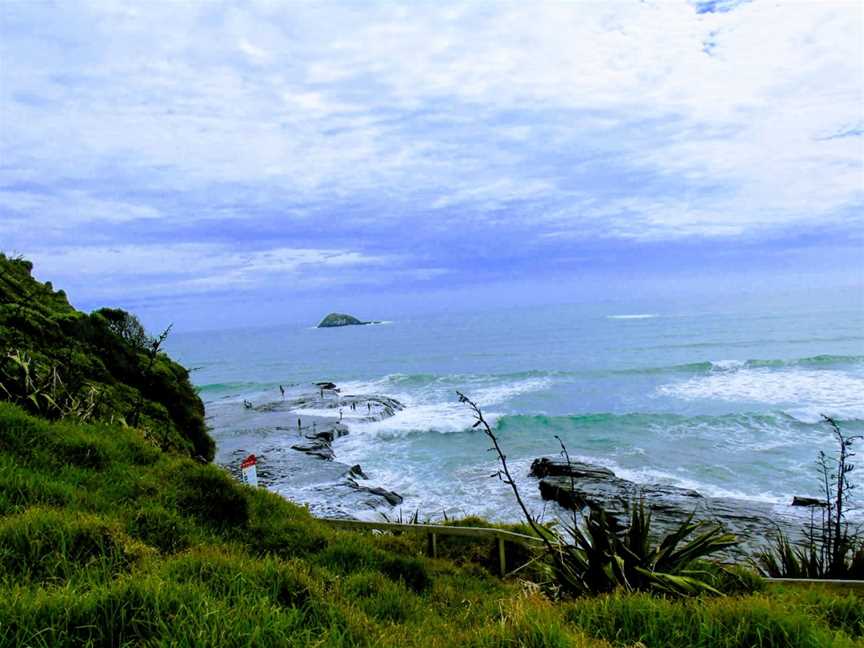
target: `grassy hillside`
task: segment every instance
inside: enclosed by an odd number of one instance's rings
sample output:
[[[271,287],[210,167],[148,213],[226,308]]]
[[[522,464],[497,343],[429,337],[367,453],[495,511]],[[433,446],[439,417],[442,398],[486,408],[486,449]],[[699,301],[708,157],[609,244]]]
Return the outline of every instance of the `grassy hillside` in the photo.
[[[747,593],[679,601],[625,594],[556,601],[553,590],[540,584],[543,569],[522,572],[528,580],[499,580],[486,567],[495,564],[493,547],[440,538],[440,560],[423,557],[423,538],[336,531],[311,517],[305,509],[264,490],[242,486],[220,468],[192,457],[213,455],[203,422],[203,410],[183,368],[160,354],[149,371],[148,342],[134,320],[116,310],[84,315],[71,308],[63,294],[33,280],[27,262],[0,258],[0,342],[2,349],[0,404],[0,646],[216,646],[523,647],[606,646],[732,647],[757,646],[844,647],[864,644],[864,617],[860,598],[818,590],[750,591],[760,585],[753,577],[744,581]]]
[[[0,253],[0,397],[17,402],[33,413],[50,418],[71,417],[80,419],[113,421],[133,424],[147,434],[154,443],[165,449],[175,449],[212,460],[214,445],[205,428],[203,406],[189,380],[188,371],[161,352],[149,357],[153,342],[133,316],[117,309],[103,309],[88,315],[75,310],[68,302],[64,291],[54,291],[50,283],[40,283],[31,276],[32,265],[24,259],[11,259]]]
[[[528,583],[500,581],[477,562],[422,558],[420,542],[408,538],[333,531],[310,517],[306,510],[267,492],[240,485],[219,468],[156,449],[135,430],[119,426],[44,421],[9,403],[0,406],[0,646],[140,645],[257,646],[598,646],[634,644],[640,640],[649,646],[854,646],[864,630],[859,599],[823,593],[792,591],[678,602],[633,595],[615,595],[552,603]]]

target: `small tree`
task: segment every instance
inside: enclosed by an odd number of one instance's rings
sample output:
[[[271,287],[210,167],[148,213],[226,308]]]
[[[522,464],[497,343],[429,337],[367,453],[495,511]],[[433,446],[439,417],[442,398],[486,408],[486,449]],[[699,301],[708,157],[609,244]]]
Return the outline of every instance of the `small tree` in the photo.
[[[134,427],[139,424],[141,412],[144,404],[144,388],[152,381],[152,370],[162,346],[168,337],[173,326],[173,323],[165,329],[155,338],[147,338],[148,342],[144,352],[147,359],[147,363],[142,371],[142,384],[139,388],[139,395],[132,413],[130,424]]]
[[[846,435],[833,418],[823,415],[824,420],[830,425],[839,448],[835,457],[827,457],[824,452],[820,452],[819,464],[822,472],[825,491],[827,519],[825,527],[827,532],[825,540],[827,568],[828,574],[839,576],[845,573],[847,556],[859,542],[857,531],[850,533],[850,525],[847,519],[847,512],[851,509],[852,497],[855,486],[850,480],[850,475],[856,466],[851,461],[856,454],[853,449],[853,443],[863,437],[859,435]]]
[[[853,509],[853,492],[856,487],[849,477],[856,467],[851,461],[856,455],[853,444],[864,436],[846,434],[832,417],[822,415],[823,421],[829,425],[838,448],[833,456],[820,450],[817,461],[823,495],[822,501],[811,509],[811,522],[804,534],[806,542],[798,546],[793,545],[785,535],[780,532],[773,548],[762,552],[758,558],[759,565],[766,574],[776,577],[841,578],[860,577],[864,571],[864,549],[859,527],[853,527],[848,519],[848,512]],[[821,523],[816,526],[814,508],[819,508],[821,512]]]
[[[105,318],[109,331],[116,335],[129,344],[138,351],[144,351],[155,341],[147,334],[138,317],[121,309],[103,308],[97,312]]]

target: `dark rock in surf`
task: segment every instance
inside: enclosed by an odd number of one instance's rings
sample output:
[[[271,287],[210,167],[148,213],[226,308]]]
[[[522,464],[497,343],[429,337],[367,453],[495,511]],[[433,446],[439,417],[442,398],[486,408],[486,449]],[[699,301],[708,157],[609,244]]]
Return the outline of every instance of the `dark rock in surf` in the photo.
[[[373,495],[383,499],[392,506],[400,505],[403,501],[403,497],[395,492],[379,487],[374,487],[364,486],[349,478],[348,483],[356,490]]]
[[[599,478],[614,478],[614,473],[610,470],[603,467],[585,463],[572,461],[569,463],[563,460],[547,457],[543,457],[533,461],[531,465],[530,475],[539,478],[560,476],[565,477],[584,478],[582,477]]]
[[[329,427],[318,431],[314,431],[305,435],[305,438],[317,441],[323,441],[329,444],[333,442],[337,438],[348,435],[348,428],[342,424],[336,423]]]
[[[793,499],[790,506],[803,507],[826,507],[826,503],[824,501],[817,498],[797,496],[793,496]]]
[[[782,529],[794,542],[800,538],[800,526],[790,519],[778,514],[770,504],[722,497],[706,497],[693,490],[662,484],[639,484],[619,477],[605,467],[578,462],[567,462],[557,458],[545,457],[532,462],[531,475],[540,478],[539,488],[542,499],[554,501],[569,510],[578,510],[603,508],[616,528],[625,528],[629,523],[629,511],[633,503],[642,500],[652,515],[652,529],[658,536],[670,533],[677,528],[693,514],[696,520],[719,524],[737,536],[741,544],[730,555],[753,555]]]
[[[290,447],[293,449],[302,452],[308,455],[318,457],[325,460],[333,460],[335,455],[329,443],[324,440],[316,440],[301,444],[295,444]]]

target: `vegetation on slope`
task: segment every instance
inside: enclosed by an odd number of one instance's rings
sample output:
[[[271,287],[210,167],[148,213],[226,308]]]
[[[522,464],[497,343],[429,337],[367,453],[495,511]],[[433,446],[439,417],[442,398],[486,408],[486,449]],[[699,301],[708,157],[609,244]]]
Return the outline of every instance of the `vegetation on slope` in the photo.
[[[70,305],[63,291],[54,291],[50,283],[40,283],[32,277],[32,263],[22,259],[11,259],[0,253],[0,397],[20,404],[33,413],[50,418],[74,418],[135,424],[160,448],[177,450],[212,460],[215,445],[206,431],[203,405],[190,381],[187,370],[153,347],[155,341],[147,336],[135,317],[119,309],[102,309],[88,315],[78,311]]]
[[[14,405],[0,403],[0,646],[149,645],[251,646],[255,645],[388,646],[630,646],[639,641],[652,646],[851,646],[864,632],[860,599],[818,592],[786,592],[672,601],[635,594],[614,594],[553,603],[528,583],[503,582],[475,563],[423,558],[422,540],[401,536],[377,536],[332,530],[310,516],[306,510],[268,492],[241,485],[216,466],[200,464],[179,454],[158,451],[133,428],[38,419]]]
[[[218,467],[191,458],[212,455],[199,401],[185,371],[162,354],[148,354],[149,339],[131,315],[111,310],[86,315],[73,310],[62,293],[32,279],[28,262],[0,258],[0,328],[3,356],[0,413],[0,646],[429,646],[561,647],[566,646],[855,646],[864,634],[861,599],[820,591],[779,590],[764,594],[753,576],[726,582],[727,572],[717,572],[711,582],[724,592],[740,586],[742,594],[674,600],[629,593],[558,600],[529,581],[502,581],[490,573],[495,549],[442,537],[438,561],[423,557],[423,538],[336,531],[310,516],[307,510],[264,490],[243,486]]]

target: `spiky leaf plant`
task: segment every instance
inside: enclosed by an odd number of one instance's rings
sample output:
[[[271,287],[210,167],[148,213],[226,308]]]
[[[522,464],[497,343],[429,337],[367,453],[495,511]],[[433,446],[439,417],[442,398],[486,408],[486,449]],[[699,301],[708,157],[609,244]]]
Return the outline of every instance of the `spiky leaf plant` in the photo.
[[[704,572],[692,568],[698,561],[737,544],[735,536],[725,532],[719,527],[709,527],[703,523],[693,521],[692,515],[675,530],[656,543],[652,542],[651,515],[641,501],[632,505],[629,526],[622,532],[616,532],[605,513],[599,509],[593,509],[581,523],[567,525],[566,530],[570,543],[565,537],[560,545],[563,568],[562,580],[578,593],[596,593],[621,588],[628,591],[646,591],[676,596],[689,596],[701,593],[720,594],[708,581]]]
[[[695,562],[737,544],[737,538],[720,528],[693,521],[693,514],[657,545],[652,543],[651,516],[641,501],[632,505],[629,527],[622,533],[616,531],[602,508],[595,507],[584,517],[574,511],[572,522],[565,526],[565,533],[552,534],[531,515],[510,472],[506,457],[494,432],[485,419],[479,406],[462,393],[457,392],[460,401],[472,409],[475,419],[473,427],[481,429],[491,441],[501,469],[495,475],[511,488],[529,526],[543,542],[551,559],[557,589],[572,595],[607,592],[619,588],[629,591],[645,591],[673,596],[688,596],[704,593],[721,594],[707,582],[707,575],[691,568]],[[559,438],[565,459],[570,463],[568,451]]]

